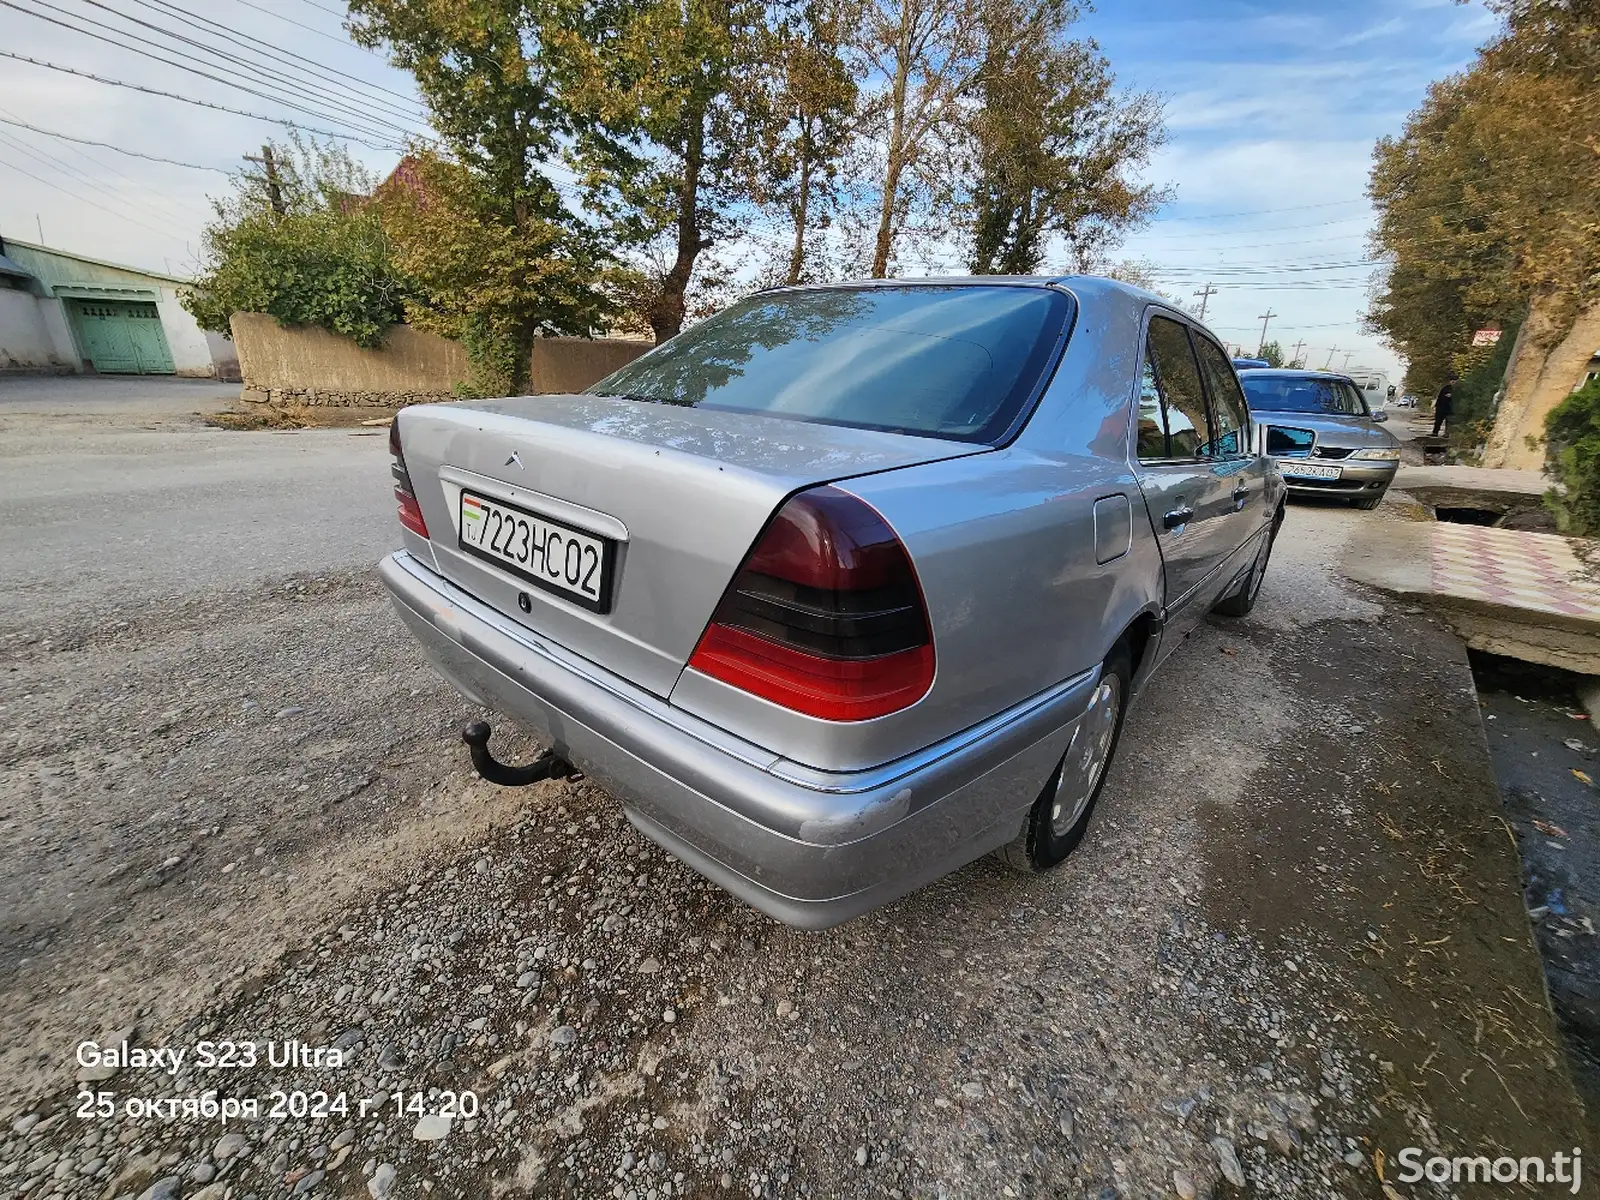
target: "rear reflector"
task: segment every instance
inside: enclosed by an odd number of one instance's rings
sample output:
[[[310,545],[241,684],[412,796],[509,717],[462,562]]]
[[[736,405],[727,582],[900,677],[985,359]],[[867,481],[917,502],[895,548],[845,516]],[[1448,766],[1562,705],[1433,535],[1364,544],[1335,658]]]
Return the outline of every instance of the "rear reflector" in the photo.
[[[392,456],[391,473],[395,481],[395,496],[398,507],[398,518],[403,527],[423,537],[428,538],[428,532],[423,515],[418,504],[405,462],[398,431],[398,418],[391,423],[389,435],[389,448]]]
[[[698,671],[797,712],[829,720],[858,721],[886,715],[916,703],[931,686],[936,662],[921,588],[905,548],[880,515],[864,501],[830,486],[793,496],[770,523],[730,585],[688,664]]]

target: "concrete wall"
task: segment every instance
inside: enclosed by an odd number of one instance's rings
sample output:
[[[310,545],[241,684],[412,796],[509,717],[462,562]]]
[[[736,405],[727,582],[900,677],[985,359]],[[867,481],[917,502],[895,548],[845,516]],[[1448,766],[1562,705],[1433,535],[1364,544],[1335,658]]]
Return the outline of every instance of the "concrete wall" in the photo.
[[[468,378],[471,367],[460,344],[407,326],[391,327],[381,348],[367,350],[344,337],[317,327],[285,327],[269,314],[241,313],[233,315],[230,324],[245,387],[244,399],[264,402],[341,406],[402,404],[456,399],[454,387]]]
[[[535,341],[531,360],[530,391],[535,394],[575,393],[583,390],[652,348],[652,342],[638,340],[559,337]]]
[[[236,313],[230,323],[244,383],[244,399],[259,402],[334,406],[391,405],[456,399],[455,387],[469,378],[470,366],[464,349],[456,342],[402,325],[390,328],[381,347],[367,351],[348,339],[316,327],[284,327],[267,314]],[[553,338],[536,342],[531,364],[531,389],[536,393],[579,391],[650,348],[648,342],[605,339]]]
[[[71,368],[73,359],[60,355],[44,312],[45,306],[60,307],[56,301],[35,296],[30,292],[0,287],[0,371],[13,370],[29,371]]]
[[[228,335],[208,330],[204,332],[212,358],[216,379],[225,382],[241,382],[243,378],[235,345]]]

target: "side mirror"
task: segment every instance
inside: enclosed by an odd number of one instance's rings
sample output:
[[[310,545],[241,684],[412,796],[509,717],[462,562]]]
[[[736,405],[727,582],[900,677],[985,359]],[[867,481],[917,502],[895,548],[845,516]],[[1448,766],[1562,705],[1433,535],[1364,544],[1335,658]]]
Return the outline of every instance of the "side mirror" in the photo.
[[[1381,410],[1371,414],[1371,419],[1377,422],[1385,422],[1388,418],[1387,411]]]

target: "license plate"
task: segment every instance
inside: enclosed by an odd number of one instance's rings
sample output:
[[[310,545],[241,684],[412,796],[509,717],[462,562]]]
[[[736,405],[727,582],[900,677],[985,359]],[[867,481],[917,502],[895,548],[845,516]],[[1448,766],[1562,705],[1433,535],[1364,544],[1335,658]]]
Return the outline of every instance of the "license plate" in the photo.
[[[1342,476],[1340,467],[1301,463],[1288,463],[1280,461],[1279,465],[1281,474],[1287,478],[1294,477],[1328,479],[1338,479]]]
[[[460,547],[537,586],[598,613],[608,612],[616,542],[579,531],[564,523],[487,497],[463,491],[460,500]]]

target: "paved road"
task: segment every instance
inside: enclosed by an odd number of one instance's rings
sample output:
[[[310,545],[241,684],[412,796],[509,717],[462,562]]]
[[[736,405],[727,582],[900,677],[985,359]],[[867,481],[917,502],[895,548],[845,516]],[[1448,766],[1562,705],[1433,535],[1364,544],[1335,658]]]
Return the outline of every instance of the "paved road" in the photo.
[[[198,426],[199,390],[90,392],[104,381],[64,381],[0,408],[0,974],[0,1179],[21,1196],[134,1196],[163,1178],[186,1197],[316,1188],[315,1195],[422,1195],[621,1195],[1149,1196],[1199,1194],[1316,1197],[1378,1195],[1402,1147],[1544,1155],[1577,1144],[1579,1112],[1547,1008],[1460,644],[1439,625],[1344,583],[1334,565],[1384,515],[1296,505],[1255,615],[1201,627],[1130,718],[1095,828],[1062,870],[1027,878],[982,861],[876,915],[819,935],[777,927],[641,842],[588,780],[496,790],[465,772],[455,732],[468,712],[423,666],[378,592],[371,564],[393,540],[383,439],[343,433],[231,434]],[[211,1121],[73,1117],[75,1044],[133,1026],[143,1046],[190,1046],[203,1037],[293,1038],[350,1049],[352,1063],[153,1075],[126,1068],[95,1084],[126,1098],[182,1098],[222,1084],[235,1097],[295,1086],[348,1094],[349,1112],[320,1123],[270,1119],[223,1128]],[[435,1141],[405,1097],[471,1089],[484,1108]]]
[[[243,586],[272,574],[339,569],[374,561],[398,542],[389,518],[388,459],[382,430],[235,433],[205,426],[196,416],[237,398],[237,385],[130,378],[73,380],[25,377],[0,380],[0,505],[7,519],[0,531],[0,559],[9,565],[0,588],[0,604],[24,604],[46,595],[54,606],[108,612],[149,593]]]

